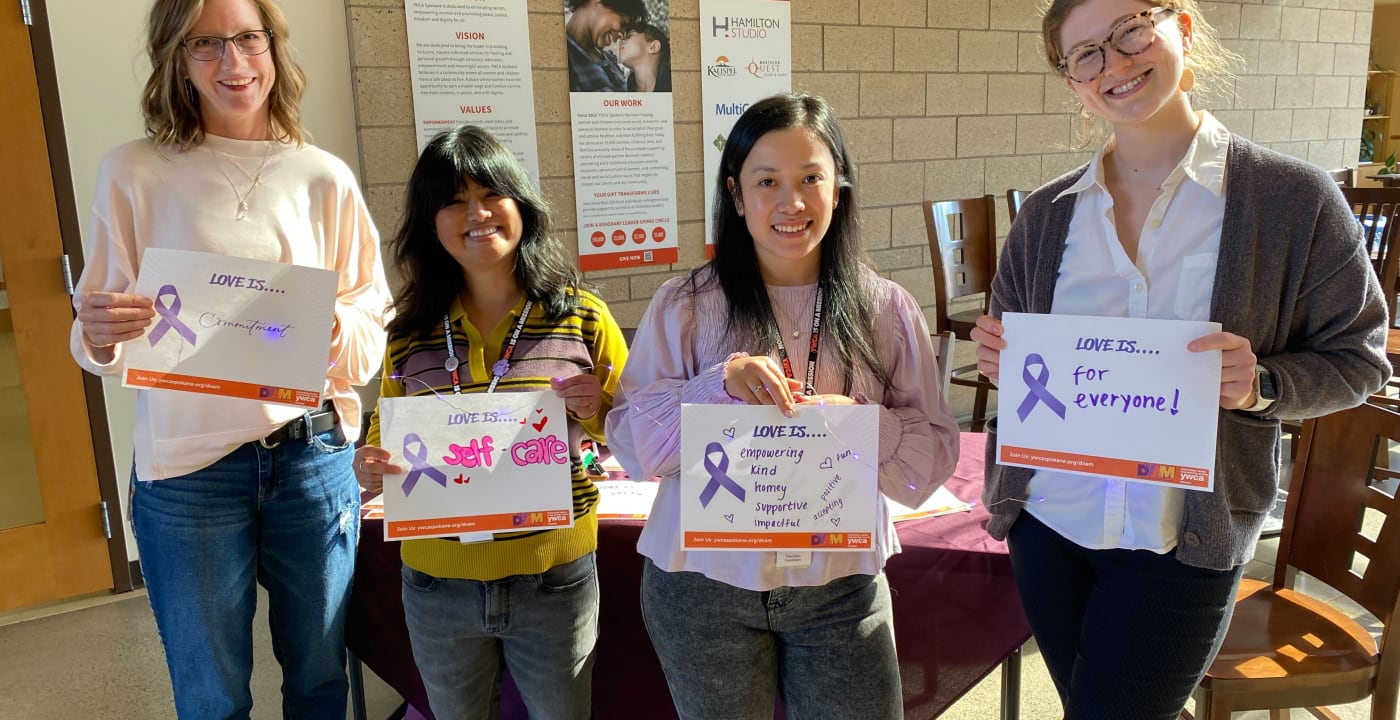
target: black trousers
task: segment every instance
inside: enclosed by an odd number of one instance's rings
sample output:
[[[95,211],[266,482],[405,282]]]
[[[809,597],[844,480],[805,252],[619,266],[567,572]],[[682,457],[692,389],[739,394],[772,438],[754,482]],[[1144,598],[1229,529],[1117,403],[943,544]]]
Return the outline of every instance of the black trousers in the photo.
[[[1235,593],[1243,568],[1221,571],[1186,566],[1175,559],[1175,551],[1165,555],[1143,550],[1091,550],[1078,546],[1024,511],[1011,529],[1008,540],[1015,577],[1030,626],[1064,706],[1065,720],[1175,720],[1217,653],[1232,615]]]

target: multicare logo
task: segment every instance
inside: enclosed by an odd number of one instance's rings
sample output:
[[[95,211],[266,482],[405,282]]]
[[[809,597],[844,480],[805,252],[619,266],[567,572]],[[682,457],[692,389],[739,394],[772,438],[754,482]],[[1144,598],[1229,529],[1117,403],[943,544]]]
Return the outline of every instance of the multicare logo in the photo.
[[[737,77],[737,68],[729,64],[729,60],[725,55],[720,55],[716,59],[714,64],[708,65],[706,67],[707,74],[712,77]]]

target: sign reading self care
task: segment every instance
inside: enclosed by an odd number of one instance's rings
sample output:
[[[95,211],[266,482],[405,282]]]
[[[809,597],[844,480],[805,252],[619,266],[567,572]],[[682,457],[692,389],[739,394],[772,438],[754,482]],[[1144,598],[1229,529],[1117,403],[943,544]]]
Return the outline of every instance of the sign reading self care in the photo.
[[[1221,366],[1221,351],[1191,352],[1185,348],[1190,341],[1221,330],[1214,322],[1006,313],[1002,319],[1007,348],[1001,352],[997,422],[998,463],[1210,491],[1213,487]]]
[[[393,453],[393,462],[406,470],[404,474],[384,476],[385,540],[459,536],[474,533],[573,526],[569,438],[564,403],[553,391],[535,392],[450,395],[380,399],[381,446]]]
[[[682,405],[681,487],[683,547],[688,550],[771,550],[870,551],[874,532],[878,532],[878,454],[879,407],[872,405],[838,406],[799,406],[795,418],[786,418],[774,405]]]

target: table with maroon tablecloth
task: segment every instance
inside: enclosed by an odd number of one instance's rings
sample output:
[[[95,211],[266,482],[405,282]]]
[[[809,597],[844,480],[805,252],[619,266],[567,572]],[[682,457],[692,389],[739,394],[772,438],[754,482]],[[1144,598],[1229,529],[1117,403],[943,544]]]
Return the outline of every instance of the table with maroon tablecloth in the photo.
[[[934,718],[1020,648],[1030,635],[1013,579],[1005,545],[988,537],[983,529],[988,514],[978,503],[971,512],[906,521],[896,527],[904,551],[889,560],[886,570],[893,597],[896,637],[905,698],[906,718]],[[597,558],[600,592],[600,633],[594,677],[594,710],[598,720],[674,719],[663,673],[644,629],[638,599],[643,558],[635,550],[642,523],[602,521]],[[397,544],[382,541],[382,521],[364,521],[347,630],[348,649],[418,710],[427,715],[426,695],[413,661],[401,605],[400,563]],[[961,438],[961,460],[947,487],[962,500],[976,501],[983,481],[984,434],[964,433]],[[505,718],[525,717],[512,688],[507,687]],[[1004,711],[1017,702],[1003,694]]]

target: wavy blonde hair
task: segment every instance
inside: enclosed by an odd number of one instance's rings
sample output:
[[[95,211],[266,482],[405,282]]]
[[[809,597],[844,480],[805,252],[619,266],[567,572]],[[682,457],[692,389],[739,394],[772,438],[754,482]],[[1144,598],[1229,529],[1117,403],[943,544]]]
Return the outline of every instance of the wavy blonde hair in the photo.
[[[1216,30],[1206,19],[1196,0],[1146,0],[1147,5],[1171,9],[1177,12],[1178,17],[1183,13],[1191,17],[1191,48],[1184,56],[1185,66],[1193,71],[1196,83],[1190,94],[1208,103],[1213,99],[1225,99],[1233,96],[1234,68],[1244,63],[1241,56],[1225,48],[1219,41]],[[1064,57],[1060,41],[1060,34],[1069,13],[1087,0],[1052,0],[1044,11],[1042,22],[1042,42],[1046,58],[1052,69],[1057,69]],[[1096,139],[1096,133],[1091,129],[1095,119],[1081,104],[1078,111],[1081,122],[1082,147]]]
[[[155,0],[147,22],[147,52],[153,68],[140,98],[146,133],[158,147],[172,147],[183,150],[203,142],[204,136],[201,119],[199,98],[183,72],[182,43],[197,22],[204,8],[204,0]],[[270,134],[275,139],[302,145],[310,138],[300,119],[300,102],[306,88],[306,76],[294,57],[285,16],[275,0],[249,0],[259,13],[264,28],[272,33],[271,48],[275,77],[267,99]]]

